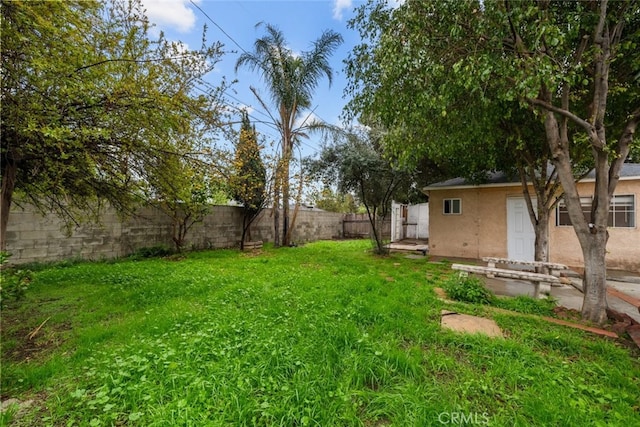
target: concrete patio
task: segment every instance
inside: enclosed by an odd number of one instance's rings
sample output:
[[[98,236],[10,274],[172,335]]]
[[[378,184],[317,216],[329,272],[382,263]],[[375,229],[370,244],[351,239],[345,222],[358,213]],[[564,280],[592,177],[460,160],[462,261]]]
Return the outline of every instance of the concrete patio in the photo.
[[[630,274],[621,275],[612,273],[607,282],[609,288],[607,300],[610,308],[616,311],[627,314],[635,320],[640,322],[640,313],[637,306],[630,302],[634,300],[640,301],[640,276],[634,276]],[[583,295],[581,290],[582,286],[582,280],[578,277],[568,277],[572,284],[566,284],[551,287],[551,296],[558,300],[558,305],[573,309],[580,311],[582,307]],[[513,296],[524,295],[533,296],[533,286],[530,282],[518,280],[496,278],[492,279],[481,276],[477,276],[484,281],[487,287],[497,295]],[[620,292],[627,296],[632,297],[623,299],[616,295],[616,291]]]

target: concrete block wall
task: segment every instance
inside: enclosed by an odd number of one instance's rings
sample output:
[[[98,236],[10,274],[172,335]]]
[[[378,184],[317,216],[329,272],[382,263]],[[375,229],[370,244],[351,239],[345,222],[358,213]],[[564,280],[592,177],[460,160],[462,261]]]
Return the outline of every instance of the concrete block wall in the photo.
[[[12,253],[11,263],[46,262],[77,258],[99,260],[126,256],[141,248],[162,245],[173,248],[171,219],[157,209],[149,207],[142,208],[133,216],[122,219],[112,209],[106,210],[98,224],[83,224],[67,234],[63,222],[55,215],[43,215],[32,205],[24,203],[23,207],[12,207],[6,234],[7,251]],[[195,224],[187,235],[186,247],[192,249],[223,248],[239,247],[242,224],[242,208],[227,206],[214,206],[202,223]],[[294,242],[299,243],[341,237],[343,214],[329,212],[301,210],[298,214],[292,236]],[[273,242],[273,218],[271,210],[266,209],[251,226],[251,239]]]

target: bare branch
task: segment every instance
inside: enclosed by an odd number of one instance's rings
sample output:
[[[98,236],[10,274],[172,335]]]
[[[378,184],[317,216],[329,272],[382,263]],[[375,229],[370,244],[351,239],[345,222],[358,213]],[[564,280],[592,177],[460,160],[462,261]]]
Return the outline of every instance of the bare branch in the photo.
[[[566,117],[573,121],[577,124],[582,127],[591,135],[591,132],[594,132],[594,128],[592,124],[567,110],[562,108],[557,107],[552,104],[537,98],[527,98],[526,101],[533,106],[540,107],[549,111],[557,113],[564,117]]]

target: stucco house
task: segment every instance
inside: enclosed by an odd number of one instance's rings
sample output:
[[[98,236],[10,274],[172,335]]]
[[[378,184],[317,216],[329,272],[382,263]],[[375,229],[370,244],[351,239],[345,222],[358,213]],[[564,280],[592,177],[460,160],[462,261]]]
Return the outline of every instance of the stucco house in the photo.
[[[520,181],[511,180],[503,173],[492,173],[485,184],[473,185],[460,178],[453,179],[427,186],[423,190],[429,197],[429,253],[435,256],[479,259],[483,257],[505,257],[522,260],[533,260],[535,235],[528,213]],[[623,168],[610,208],[607,268],[634,271],[640,271],[640,215],[637,210],[640,197],[640,164],[626,163]],[[566,264],[572,267],[582,268],[584,263],[578,240],[570,223],[564,204],[560,202],[550,217],[549,238],[549,261]],[[578,190],[583,200],[583,209],[589,213],[593,188],[594,177],[593,172],[578,183]]]

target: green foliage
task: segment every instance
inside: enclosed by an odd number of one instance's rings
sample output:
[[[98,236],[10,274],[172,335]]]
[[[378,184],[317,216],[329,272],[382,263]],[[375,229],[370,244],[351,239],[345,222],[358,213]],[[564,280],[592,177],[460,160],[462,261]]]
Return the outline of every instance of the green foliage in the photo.
[[[0,414],[0,425],[7,426],[12,425],[12,421],[18,412],[20,407],[16,404],[12,404],[14,405],[10,405],[3,410]]]
[[[175,146],[182,141],[189,141],[192,148],[205,142],[195,130],[212,132],[219,123],[222,113],[219,102],[224,80],[219,87],[202,84],[204,76],[214,68],[222,53],[220,43],[205,44],[197,51],[184,50],[185,45],[167,40],[162,34],[154,38],[140,1],[115,0],[110,2],[78,1],[27,2],[3,0],[1,24],[2,74],[2,116],[1,149],[3,187],[3,211],[8,210],[14,190],[18,196],[29,199],[44,211],[54,211],[71,224],[96,216],[105,200],[123,213],[132,210],[140,200],[147,178],[163,173],[170,174],[174,170],[160,171],[157,159],[183,155],[185,151],[198,152],[202,150],[182,150]],[[2,231],[3,236],[7,219],[3,216]],[[196,95],[195,87],[206,91]]]
[[[593,105],[593,87],[599,48],[594,40],[593,31],[603,9],[611,42],[612,60],[607,105],[614,113],[608,114],[604,124],[619,133],[626,124],[636,120],[635,107],[640,96],[636,79],[640,66],[631,48],[638,45],[638,16],[633,7],[619,2],[609,2],[606,8],[597,8],[578,2],[544,3],[523,1],[489,2],[480,5],[477,1],[406,2],[395,8],[383,2],[369,2],[360,6],[349,25],[360,33],[363,42],[354,48],[347,61],[348,86],[346,92],[352,97],[345,112],[350,117],[379,123],[390,129],[384,139],[385,147],[405,163],[414,164],[422,157],[429,158],[450,174],[482,181],[485,171],[498,167],[504,170],[523,164],[534,164],[538,170],[545,169],[550,156],[550,148],[542,124],[549,105],[574,115],[566,124],[567,145],[574,166],[582,162],[589,166],[594,164],[589,144],[584,144],[587,122],[595,120],[588,111]],[[543,100],[546,90],[555,97]],[[617,41],[611,32],[624,38]],[[568,97],[562,102],[563,90]]]
[[[550,297],[543,299],[537,299],[527,296],[515,296],[517,297],[499,298],[495,298],[492,303],[494,306],[505,309],[515,311],[521,313],[548,316],[553,315],[553,309],[557,306],[557,302],[554,298]]]
[[[489,305],[519,313],[549,316],[553,315],[553,310],[557,302],[554,298],[548,297],[544,299],[537,299],[527,296],[520,296],[499,298],[490,290],[485,285],[482,279],[468,276],[463,273],[459,273],[448,278],[442,285],[442,287],[450,298],[454,300],[468,303]]]
[[[310,197],[313,204],[317,208],[332,212],[349,213],[363,213],[355,197],[350,193],[341,193],[333,191],[330,187],[326,186],[320,191],[316,191],[311,194]]]
[[[266,199],[266,169],[262,159],[255,129],[256,128],[251,126],[248,116],[244,111],[239,138],[236,148],[233,166],[234,173],[230,179],[230,186],[233,194],[233,198],[250,212],[261,210],[264,206]]]
[[[293,227],[295,218],[289,223],[290,169],[294,146],[303,138],[308,137],[308,132],[329,127],[319,122],[303,117],[303,113],[310,108],[314,92],[323,76],[332,82],[333,72],[329,62],[330,57],[343,40],[341,35],[331,30],[327,30],[314,42],[311,50],[298,53],[291,50],[282,32],[274,25],[264,24],[266,34],[254,42],[254,52],[245,52],[237,59],[236,70],[243,66],[253,71],[258,71],[269,92],[274,109],[277,113],[270,114],[273,126],[278,129],[282,137],[280,151],[281,158],[276,167],[273,190],[275,208],[279,207],[281,194],[284,213],[284,226],[282,230],[282,244],[286,246],[290,243],[290,231]],[[251,88],[263,107],[268,110],[267,103],[258,95],[257,91]],[[278,224],[276,228],[275,244],[279,247]],[[279,221],[276,215],[273,220]]]
[[[143,259],[161,257],[171,255],[175,252],[169,248],[163,245],[154,245],[156,246],[145,247],[138,249],[134,253],[130,255],[130,258],[137,259]]]
[[[243,226],[241,240],[241,248],[244,248],[245,239],[249,233],[251,224],[265,207],[268,200],[266,170],[262,157],[255,127],[251,126],[247,112],[243,112],[243,119],[233,163],[233,171],[229,181],[229,186],[234,199],[241,204],[243,211]]]
[[[640,42],[640,16],[636,2],[605,1],[594,2],[488,1],[465,0],[461,1],[407,1],[395,8],[385,2],[369,2],[361,6],[350,25],[360,31],[363,42],[354,49],[347,62],[348,85],[347,92],[352,97],[347,110],[350,117],[358,117],[365,123],[379,123],[390,130],[383,140],[387,150],[404,162],[415,165],[416,158],[425,156],[447,168],[453,165],[470,171],[455,174],[477,178],[495,167],[516,166],[523,175],[535,181],[540,215],[532,222],[546,223],[546,215],[557,200],[557,193],[561,188],[577,234],[584,253],[598,254],[585,264],[601,270],[586,277],[604,277],[604,249],[599,249],[606,239],[608,205],[617,184],[620,170],[634,144],[633,134],[640,121],[640,97],[638,49]],[[595,166],[599,184],[592,187],[595,208],[589,221],[584,218],[576,185],[576,169]],[[606,320],[604,280],[596,280],[591,286],[599,288],[598,298],[585,298],[582,313],[596,323]],[[547,176],[541,176],[550,160],[556,170]]]
[[[21,301],[25,296],[32,278],[32,274],[29,270],[6,266],[11,255],[3,250],[0,254],[0,308],[4,307],[10,301]]]
[[[399,167],[383,154],[379,139],[382,132],[378,128],[366,131],[358,132],[354,130],[338,135],[334,144],[323,147],[318,159],[306,158],[306,167],[312,177],[322,182],[326,185],[335,185],[340,193],[354,193],[359,201],[364,206],[369,218],[372,228],[372,239],[376,253],[383,254],[389,252],[385,245],[385,238],[382,234],[382,223],[390,216],[391,204],[392,200],[397,199],[399,195],[406,195],[408,191],[415,183],[415,171]]]
[[[443,284],[443,288],[446,292],[448,296],[454,300],[477,304],[493,304],[496,300],[495,296],[491,291],[487,289],[482,280],[467,275],[459,274],[460,275],[453,276]]]
[[[513,314],[496,314],[494,318],[507,335],[504,339],[454,333],[440,328],[441,303],[429,290],[451,272],[445,266],[394,254],[388,258],[371,257],[366,241],[317,242],[293,249],[275,250],[266,246],[259,255],[230,250],[190,252],[180,264],[166,259],[123,260],[113,263],[84,263],[41,270],[34,276],[27,303],[3,311],[1,384],[3,392],[22,401],[34,399],[32,406],[13,415],[12,426],[48,425],[288,425],[439,425],[438,416],[444,412],[487,412],[491,425],[635,425],[639,367],[635,353],[613,341],[589,336],[580,331]],[[46,318],[50,318],[33,340],[27,340],[25,331],[34,331]]]
[[[190,143],[182,144],[176,142],[175,147],[176,153],[166,155],[152,160],[148,172],[146,185],[144,185],[145,196],[149,203],[157,207],[172,219],[172,236],[177,252],[181,251],[185,244],[187,234],[194,225],[202,221],[209,212],[212,202],[212,197],[221,185],[222,178],[206,163],[200,159],[190,157],[187,153],[194,148]]]

